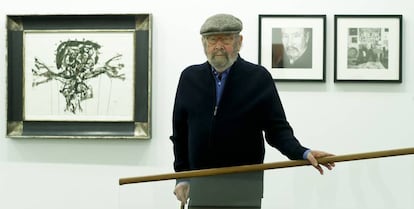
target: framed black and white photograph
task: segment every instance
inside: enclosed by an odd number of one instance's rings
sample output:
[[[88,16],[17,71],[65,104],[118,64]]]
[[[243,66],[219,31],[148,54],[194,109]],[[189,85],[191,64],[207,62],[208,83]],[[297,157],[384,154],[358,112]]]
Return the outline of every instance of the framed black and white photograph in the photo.
[[[259,15],[259,64],[267,68],[270,72],[274,80],[283,81],[314,81],[325,82],[325,70],[326,20],[326,15]]]
[[[151,18],[151,14],[112,15],[43,15],[7,16],[8,42],[8,121],[7,136],[12,137],[93,138],[150,138],[150,118]]]
[[[355,82],[359,81],[364,82],[391,82],[402,83],[402,15],[335,15],[335,33],[334,40],[335,44],[334,67],[334,81],[339,82],[344,81]]]

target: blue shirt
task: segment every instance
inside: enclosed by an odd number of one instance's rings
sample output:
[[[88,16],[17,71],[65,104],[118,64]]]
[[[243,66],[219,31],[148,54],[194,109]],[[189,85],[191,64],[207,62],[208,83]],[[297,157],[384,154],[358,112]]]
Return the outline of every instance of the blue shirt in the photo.
[[[213,67],[212,70],[212,71],[215,78],[216,84],[216,105],[217,107],[221,98],[222,94],[225,84],[228,74],[230,70],[230,68],[227,69],[221,73],[217,72]]]

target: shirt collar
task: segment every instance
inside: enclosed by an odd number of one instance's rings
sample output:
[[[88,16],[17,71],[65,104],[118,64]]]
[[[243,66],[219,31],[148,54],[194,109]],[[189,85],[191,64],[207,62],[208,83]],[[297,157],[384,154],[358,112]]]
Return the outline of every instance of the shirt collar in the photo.
[[[220,73],[214,69],[214,67],[211,68],[211,69],[213,73],[214,76],[217,77],[221,74],[222,78],[223,77],[227,76],[231,68],[232,67],[228,68],[221,73]]]

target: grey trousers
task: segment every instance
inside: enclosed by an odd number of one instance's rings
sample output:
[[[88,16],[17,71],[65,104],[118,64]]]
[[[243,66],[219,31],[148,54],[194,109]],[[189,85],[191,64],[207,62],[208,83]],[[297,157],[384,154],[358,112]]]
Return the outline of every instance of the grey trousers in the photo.
[[[190,192],[189,209],[261,209],[261,202],[263,195],[263,172],[259,172],[241,173],[213,176],[194,178],[190,180]]]
[[[189,206],[188,209],[261,209],[261,207],[260,206],[250,207],[249,206],[245,207],[230,207],[232,206],[227,207],[223,207],[217,206],[219,207],[209,206]]]

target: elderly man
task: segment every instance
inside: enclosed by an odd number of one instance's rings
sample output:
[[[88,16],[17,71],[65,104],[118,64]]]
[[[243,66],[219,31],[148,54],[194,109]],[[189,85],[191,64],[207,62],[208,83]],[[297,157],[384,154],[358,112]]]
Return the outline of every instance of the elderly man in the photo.
[[[170,138],[173,143],[175,159],[174,164],[175,171],[181,171],[263,163],[264,157],[264,139],[272,146],[291,159],[307,159],[322,175],[323,169],[318,163],[317,158],[333,155],[328,153],[309,149],[301,145],[294,135],[291,127],[287,121],[279,96],[272,78],[268,71],[263,67],[246,61],[239,56],[239,51],[242,45],[243,37],[240,33],[242,29],[242,21],[230,14],[218,14],[208,18],[200,28],[201,39],[207,59],[205,63],[189,66],[182,72],[177,89],[173,114],[173,133]],[[189,180],[178,180],[174,192],[178,200],[185,204],[190,196],[190,208],[260,208],[262,193],[263,172],[256,172],[200,178],[196,178]],[[328,163],[324,165],[329,169],[333,168],[334,163]]]

